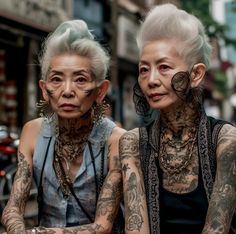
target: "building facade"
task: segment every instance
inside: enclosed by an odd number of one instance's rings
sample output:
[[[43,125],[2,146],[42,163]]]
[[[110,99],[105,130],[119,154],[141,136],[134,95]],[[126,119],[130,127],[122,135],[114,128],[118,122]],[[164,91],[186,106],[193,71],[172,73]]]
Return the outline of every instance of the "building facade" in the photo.
[[[5,125],[12,129],[19,128],[23,125],[24,122],[37,116],[36,102],[38,101],[39,97],[38,81],[40,78],[40,72],[38,64],[38,55],[41,43],[51,30],[55,28],[58,24],[64,20],[72,17],[72,1],[68,0],[42,0],[38,1],[30,0],[0,0],[0,75],[0,125]]]

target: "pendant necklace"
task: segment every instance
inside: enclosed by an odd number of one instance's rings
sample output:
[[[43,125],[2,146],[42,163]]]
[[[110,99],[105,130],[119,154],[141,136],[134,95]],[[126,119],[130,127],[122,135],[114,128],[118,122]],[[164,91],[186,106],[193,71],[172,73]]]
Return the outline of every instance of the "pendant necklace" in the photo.
[[[160,137],[161,141],[160,148],[159,162],[161,169],[165,172],[169,174],[178,174],[189,165],[190,162],[194,151],[194,147],[197,139],[197,130],[192,131],[187,135],[189,136],[187,140],[183,141],[180,136],[176,138],[172,137],[172,139],[168,138],[165,134],[166,130],[162,128]]]
[[[70,191],[68,184],[69,185],[73,184],[70,173],[71,165],[71,163],[75,161],[76,160],[80,159],[82,160],[85,147],[88,141],[88,138],[93,126],[91,124],[91,126],[87,128],[86,133],[85,131],[83,135],[81,134],[76,141],[65,142],[61,141],[58,139],[56,139],[55,144],[54,168],[61,188],[63,193],[63,194],[67,196],[71,194]],[[65,170],[62,168],[63,166],[62,162],[66,163],[65,164]]]

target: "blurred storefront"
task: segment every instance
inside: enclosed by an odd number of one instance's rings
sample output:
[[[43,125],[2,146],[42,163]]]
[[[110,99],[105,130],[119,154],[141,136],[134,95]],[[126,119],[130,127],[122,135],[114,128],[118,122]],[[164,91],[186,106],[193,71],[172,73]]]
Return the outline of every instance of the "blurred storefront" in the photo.
[[[136,113],[133,101],[133,87],[137,81],[138,75],[138,67],[139,55],[137,46],[136,41],[136,36],[139,29],[140,22],[147,12],[153,5],[162,3],[167,2],[163,0],[118,0],[115,7],[113,7],[113,23],[113,27],[117,29],[114,39],[116,47],[115,51],[116,57],[113,56],[113,60],[116,62],[113,68],[117,67],[117,86],[114,87],[115,91],[119,86],[117,101],[122,104],[118,106],[120,110],[117,110],[118,118],[126,129],[131,129],[140,125],[143,124],[143,119],[139,116]],[[171,2],[178,5],[178,1],[176,0],[168,1]],[[112,48],[114,51],[114,44]],[[113,84],[116,84],[114,81]]]
[[[38,82],[40,75],[38,63],[38,53],[43,40],[53,28],[54,28],[63,20],[71,17],[72,13],[72,1],[64,0],[42,0],[38,1],[32,0],[0,0],[0,101],[0,125],[6,125],[13,129],[19,127],[21,127],[24,122],[36,116],[37,112],[35,105],[39,98]]]
[[[141,122],[135,111],[132,97],[133,91],[133,87],[137,79],[138,73],[138,53],[135,38],[138,30],[140,17],[150,7],[157,1],[153,0],[137,1],[131,0],[107,0],[103,1],[95,0],[74,0],[73,14],[73,18],[85,20],[98,41],[107,49],[111,56],[111,64],[108,78],[111,82],[111,87],[108,93],[108,97],[109,101],[112,106],[112,118],[117,121],[121,122],[125,128],[130,129],[136,126]]]
[[[137,70],[138,54],[135,39],[135,35],[138,29],[138,20],[137,15],[140,9],[137,5],[137,3],[141,2],[140,8],[145,9],[142,1],[136,1],[135,4],[129,1],[122,1],[118,0],[116,1],[78,0],[74,0],[74,12],[73,17],[82,19],[87,22],[89,27],[95,35],[97,40],[107,49],[111,56],[111,69],[108,77],[111,81],[111,87],[108,94],[108,97],[112,106],[112,118],[117,121],[121,122],[124,127],[128,129],[133,127],[137,121],[132,99],[132,88],[137,78]]]
[[[37,117],[36,103],[39,99],[40,93],[38,86],[38,81],[40,78],[40,72],[38,64],[38,53],[43,40],[58,24],[64,20],[72,18],[79,18],[85,20],[95,35],[97,40],[106,48],[111,55],[111,66],[109,77],[112,85],[108,95],[111,101],[113,110],[112,117],[117,121],[121,122],[125,128],[130,129],[141,124],[141,119],[136,114],[132,98],[133,92],[133,88],[138,76],[138,52],[135,39],[139,26],[139,22],[145,14],[153,5],[165,2],[165,0],[105,0],[103,1],[95,0],[8,0],[0,0],[0,101],[0,125],[3,124],[13,127],[22,126],[27,120]],[[172,0],[171,2],[178,4],[178,0]]]

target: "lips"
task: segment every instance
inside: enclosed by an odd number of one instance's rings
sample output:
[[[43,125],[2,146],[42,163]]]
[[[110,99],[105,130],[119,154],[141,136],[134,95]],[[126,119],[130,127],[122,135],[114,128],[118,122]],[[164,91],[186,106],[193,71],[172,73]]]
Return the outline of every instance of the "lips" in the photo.
[[[148,98],[154,101],[157,101],[161,99],[164,95],[164,94],[157,93],[153,93],[153,94],[148,95]]]
[[[66,103],[59,105],[59,109],[60,108],[64,110],[73,110],[77,108],[77,106],[72,104]]]

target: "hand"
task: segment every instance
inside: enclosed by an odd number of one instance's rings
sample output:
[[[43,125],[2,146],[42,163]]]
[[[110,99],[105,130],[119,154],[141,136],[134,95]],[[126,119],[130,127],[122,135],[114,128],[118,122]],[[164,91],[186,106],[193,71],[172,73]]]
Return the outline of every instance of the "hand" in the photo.
[[[39,226],[40,227],[35,227],[32,229],[28,229],[26,232],[26,234],[47,234],[48,233],[46,229],[46,228]]]

